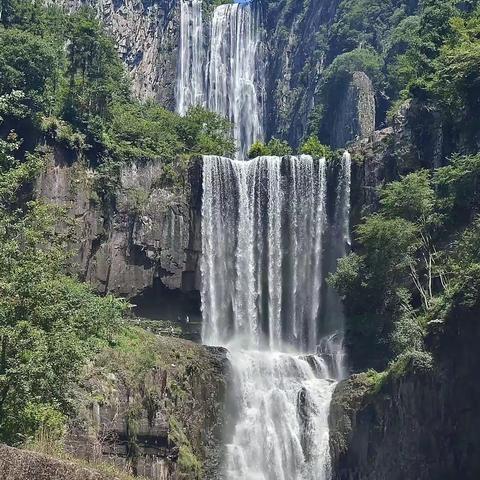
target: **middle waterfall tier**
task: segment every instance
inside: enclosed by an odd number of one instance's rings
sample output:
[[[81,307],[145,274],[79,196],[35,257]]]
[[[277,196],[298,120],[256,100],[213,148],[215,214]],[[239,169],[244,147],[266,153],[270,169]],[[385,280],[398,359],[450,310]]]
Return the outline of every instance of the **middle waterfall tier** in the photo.
[[[290,349],[306,352],[316,352],[319,345],[324,350],[335,348],[341,340],[332,335],[343,328],[343,316],[336,295],[326,286],[325,277],[335,266],[337,259],[345,253],[348,223],[343,217],[350,214],[345,205],[349,200],[349,157],[345,156],[342,162],[327,166],[325,159],[313,160],[310,156],[288,157],[263,157],[247,162],[234,161],[225,158],[208,156],[203,158],[202,236],[203,241],[202,282],[203,340],[208,343],[226,345],[234,339],[243,347],[275,350]],[[330,335],[332,340],[323,348],[321,339]]]

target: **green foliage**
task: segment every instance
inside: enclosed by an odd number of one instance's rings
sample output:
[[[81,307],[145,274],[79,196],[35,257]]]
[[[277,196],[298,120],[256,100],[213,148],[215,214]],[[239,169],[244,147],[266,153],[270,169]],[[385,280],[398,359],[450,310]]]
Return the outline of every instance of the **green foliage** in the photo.
[[[376,332],[376,342],[389,344],[392,351],[402,357],[399,366],[413,355],[424,368],[430,363],[424,353],[423,339],[430,321],[448,318],[452,311],[478,308],[480,295],[480,224],[478,220],[480,209],[480,165],[478,155],[468,156],[454,156],[449,165],[432,172],[418,171],[386,186],[380,193],[380,211],[363,219],[355,234],[361,248],[340,261],[336,272],[328,281],[344,296],[348,316],[351,322],[368,320],[371,329]]]
[[[93,11],[88,9],[82,9],[70,18],[71,29],[68,34],[67,70],[68,85],[64,93],[64,100],[62,108],[63,117],[77,126],[85,128],[93,136],[95,140],[101,142],[104,127],[103,122],[111,119],[111,109],[112,103],[115,99],[128,97],[128,84],[125,78],[123,67],[116,51],[112,40],[106,36]]]
[[[356,49],[338,56],[327,69],[324,76],[325,83],[331,89],[345,83],[350,80],[353,73],[359,71],[366,73],[374,82],[380,79],[382,63],[381,57],[371,48],[356,48]]]
[[[438,193],[440,205],[449,217],[450,222],[454,223],[457,218],[470,220],[471,216],[480,210],[480,154],[467,156],[455,155],[451,160],[449,165],[435,171],[433,181]]]
[[[26,151],[23,139],[8,125],[29,125],[29,135],[35,135],[34,126],[42,113],[53,108],[51,94],[58,86],[59,63],[49,35],[42,36],[26,27],[36,12],[44,11],[29,2],[23,4],[11,2],[12,9],[4,23],[18,22],[19,28],[0,29],[0,123],[5,134],[0,140],[0,409],[0,441],[14,444],[28,441],[39,435],[62,438],[66,417],[73,411],[72,392],[86,363],[100,347],[110,340],[115,323],[121,318],[126,307],[125,303],[109,296],[102,298],[95,295],[88,286],[66,275],[68,226],[60,211],[37,202],[28,202],[30,188],[26,188],[43,167],[43,158],[39,153]],[[82,148],[82,139],[67,122],[51,120],[42,124],[45,131],[54,131],[58,139],[70,139],[72,145]],[[55,227],[63,221],[65,235],[58,234]]]
[[[300,148],[300,154],[310,155],[315,158],[324,158],[329,159],[333,156],[333,152],[329,147],[322,144],[316,135],[312,135],[307,138]]]
[[[406,15],[408,9],[407,2],[395,0],[343,0],[340,4],[337,11],[334,23],[331,30],[332,41],[332,47],[337,54],[352,50],[356,48],[368,45],[379,50],[381,50],[392,27],[399,23]]]
[[[86,361],[101,344],[109,339],[115,322],[122,316],[125,305],[109,296],[102,298],[95,295],[88,286],[64,275],[65,249],[64,239],[56,234],[54,227],[59,214],[38,203],[30,203],[26,210],[12,213],[2,212],[0,223],[0,275],[2,279],[0,283],[0,437],[3,442],[18,443],[35,434],[36,430],[48,426],[53,422],[57,425],[64,414],[70,413],[73,407],[70,403],[71,391]]]
[[[30,33],[15,29],[0,31],[0,95],[4,95],[19,91],[23,93],[22,103],[33,112],[40,111],[46,102],[45,94],[49,85],[53,82],[52,73],[55,69],[55,57],[54,52],[50,45],[39,37]]]
[[[435,193],[430,180],[430,173],[425,170],[420,170],[405,177],[400,181],[390,183],[383,189],[380,195],[380,203],[385,214],[392,218],[396,217],[400,217],[416,224],[425,226],[435,221],[434,209],[436,200]]]
[[[463,113],[462,118],[467,114],[476,112],[480,106],[480,47],[479,43],[480,31],[480,6],[467,19],[459,16],[450,19],[449,26],[451,30],[451,35],[447,42],[441,47],[438,59],[435,63],[435,71],[432,85],[432,89],[435,94],[444,104],[444,108],[459,114]]]
[[[266,144],[259,141],[255,142],[251,147],[247,156],[251,159],[258,157],[265,156],[287,156],[293,154],[293,150],[290,145],[286,141],[278,139],[274,137]]]
[[[271,155],[276,156],[285,156],[292,155],[293,151],[288,142],[273,137],[267,144],[267,148]]]
[[[132,97],[128,77],[111,38],[105,32],[92,9],[82,8],[69,15],[58,7],[44,7],[41,2],[9,0],[3,7],[2,21],[4,26],[0,30],[0,121],[4,126],[3,131],[13,128],[32,137],[42,134],[72,150],[87,157],[92,167],[99,169],[96,182],[101,200],[113,202],[121,164],[134,161],[157,161],[165,164],[163,184],[178,188],[185,173],[184,163],[193,155],[209,154],[231,156],[236,152],[230,124],[224,119],[199,107],[193,108],[183,118],[152,103],[143,104]],[[27,162],[8,175],[19,175],[34,162]],[[24,155],[21,139],[17,147],[19,157]],[[5,176],[5,189],[9,181]]]
[[[270,152],[267,146],[263,143],[259,141],[255,141],[252,145],[248,153],[248,158],[252,159],[257,157],[266,156],[270,155]]]

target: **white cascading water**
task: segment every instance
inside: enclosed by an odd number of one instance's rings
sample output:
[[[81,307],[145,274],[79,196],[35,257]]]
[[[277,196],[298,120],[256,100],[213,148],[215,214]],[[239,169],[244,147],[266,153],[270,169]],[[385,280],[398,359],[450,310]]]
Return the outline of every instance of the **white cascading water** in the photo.
[[[248,150],[255,140],[263,140],[263,104],[262,100],[264,75],[263,63],[259,57],[261,44],[258,21],[258,11],[256,7],[250,4],[233,4],[221,5],[215,9],[212,20],[210,44],[209,61],[207,72],[207,105],[209,109],[229,119],[234,127],[234,136],[238,150],[238,159],[246,158]]]
[[[323,480],[329,478],[328,417],[330,400],[336,381],[344,375],[342,340],[343,317],[340,310],[330,315],[328,325],[324,321],[322,313],[333,294],[325,285],[324,254],[341,249],[345,253],[349,236],[350,156],[345,153],[333,194],[328,194],[326,160],[314,160],[310,157],[263,157],[247,162],[215,157],[203,157],[202,241],[202,283],[203,340],[208,344],[228,346],[233,367],[237,421],[227,448],[224,476],[230,480]],[[335,202],[333,215],[327,216],[329,197]]]
[[[227,346],[234,374],[232,398],[237,422],[227,443],[224,474],[227,480],[327,480],[330,476],[328,417],[331,396],[337,380],[345,376],[343,348],[343,313],[338,297],[324,282],[339,257],[345,255],[350,241],[349,223],[350,203],[350,156],[346,152],[340,169],[329,169],[324,159],[314,160],[308,156],[282,158],[262,157],[248,162],[216,157],[204,157],[202,215],[202,293],[203,339],[206,344]],[[209,35],[204,31],[201,0],[181,0],[181,28],[177,85],[177,111],[184,115],[194,104],[206,107],[231,120],[238,150],[237,159],[244,160],[254,140],[263,140],[264,66],[258,9],[250,3],[221,5],[214,10]],[[335,173],[337,179],[327,181]]]
[[[202,0],[180,0],[180,38],[176,93],[177,112],[184,116],[191,106],[205,104],[204,64],[206,60],[204,42],[202,10]]]
[[[181,0],[181,26],[177,83],[177,112],[184,115],[191,106],[198,105],[206,107],[231,121],[238,151],[237,158],[241,159],[246,158],[250,146],[257,140],[263,140],[263,129],[264,63],[261,57],[261,45],[258,8],[254,5],[233,3],[219,6],[214,9],[209,38],[209,46],[206,46],[202,16],[202,0]]]

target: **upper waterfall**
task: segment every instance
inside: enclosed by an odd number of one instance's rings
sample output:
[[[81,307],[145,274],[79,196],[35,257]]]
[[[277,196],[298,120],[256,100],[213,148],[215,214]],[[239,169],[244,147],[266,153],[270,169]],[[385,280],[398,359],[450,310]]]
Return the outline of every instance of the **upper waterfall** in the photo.
[[[260,39],[259,16],[257,8],[250,4],[226,4],[216,8],[213,15],[211,30],[211,42],[209,60],[207,84],[208,94],[208,108],[228,118],[234,124],[234,137],[239,151],[238,158],[245,159],[249,149],[254,141],[263,139],[263,96],[264,66],[260,54]]]
[[[214,10],[207,42],[202,17],[202,0],[181,0],[181,28],[177,80],[177,111],[184,115],[190,107],[196,105],[204,106],[230,120],[233,125],[233,133],[238,151],[237,158],[242,159],[246,158],[249,148],[255,140],[263,140],[264,62],[262,58],[262,46],[259,19],[259,10],[255,5],[234,3],[219,6]]]
[[[206,60],[204,40],[202,10],[202,0],[181,0],[180,5],[180,38],[176,93],[177,112],[183,115],[187,112],[190,107],[194,105],[204,105],[206,100],[205,95],[204,70],[204,65]]]

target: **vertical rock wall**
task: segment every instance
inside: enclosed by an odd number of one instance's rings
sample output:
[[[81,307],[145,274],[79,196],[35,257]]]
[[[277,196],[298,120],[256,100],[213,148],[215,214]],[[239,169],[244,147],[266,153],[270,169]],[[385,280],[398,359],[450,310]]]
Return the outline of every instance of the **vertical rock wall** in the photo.
[[[334,118],[333,129],[331,133],[332,142],[332,146],[339,148],[346,146],[349,142],[356,141],[369,137],[375,131],[375,93],[373,85],[368,76],[362,72],[355,72],[350,82],[343,93],[337,100],[338,104],[334,110]]]
[[[331,431],[330,444],[332,456],[333,480],[407,480],[458,479],[473,480],[480,477],[480,448],[478,404],[480,400],[480,388],[477,380],[480,363],[478,345],[480,330],[476,315],[461,311],[445,324],[436,325],[428,340],[435,359],[433,370],[424,372],[409,364],[406,371],[399,376],[382,380],[364,375],[355,376],[339,385],[332,400],[330,420]]]
[[[287,139],[295,147],[306,133],[309,117],[314,107],[326,58],[326,29],[333,18],[339,0],[306,0],[302,2],[289,2],[283,0],[278,2],[264,1],[264,24],[266,32],[267,66],[266,85],[267,99],[266,106],[267,116],[265,124],[267,128],[266,133],[267,138],[274,136]]]
[[[177,66],[177,56],[179,40],[179,25],[180,17],[178,0],[48,0],[49,3],[63,6],[71,11],[84,6],[89,6],[95,9],[102,20],[115,39],[119,53],[132,76],[135,94],[140,98],[152,98],[158,101],[164,106],[173,110],[175,106],[175,86]]]
[[[156,286],[166,290],[179,290],[187,294],[199,291],[199,273],[198,266],[201,244],[196,200],[198,193],[192,193],[188,171],[184,171],[183,185],[173,188],[162,185],[162,163],[133,163],[122,168],[113,204],[107,205],[99,199],[95,183],[98,179],[95,172],[88,169],[83,161],[57,146],[46,149],[47,165],[36,184],[37,197],[56,205],[66,208],[68,216],[74,220],[75,239],[72,246],[75,257],[75,267],[86,281],[90,282],[102,293],[110,292],[129,298],[137,296]],[[195,170],[190,181],[200,189],[201,181],[195,178]],[[64,224],[58,228],[67,228]]]

